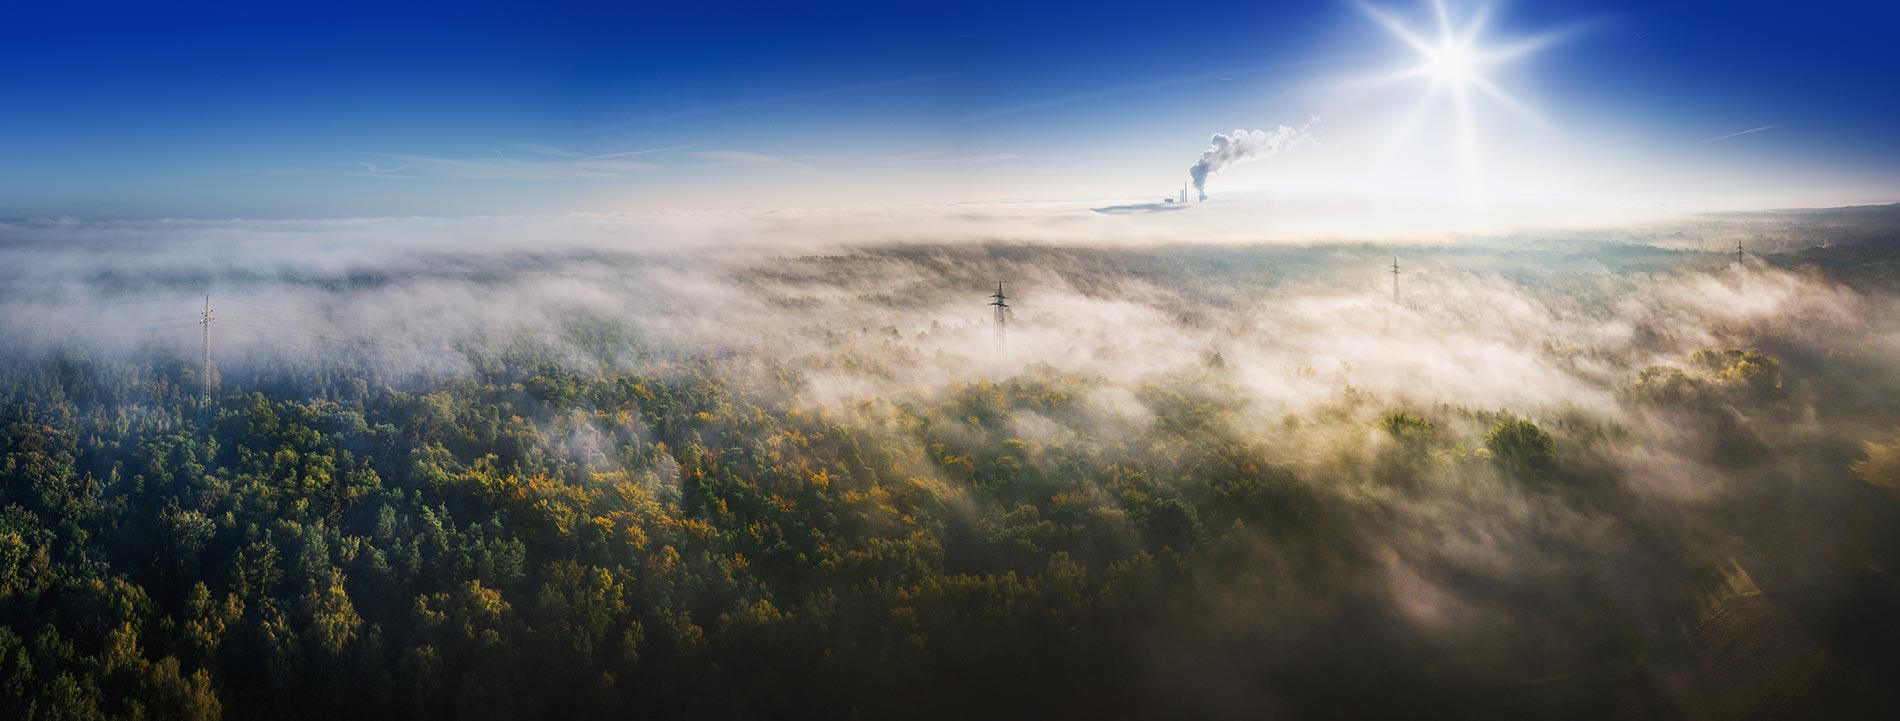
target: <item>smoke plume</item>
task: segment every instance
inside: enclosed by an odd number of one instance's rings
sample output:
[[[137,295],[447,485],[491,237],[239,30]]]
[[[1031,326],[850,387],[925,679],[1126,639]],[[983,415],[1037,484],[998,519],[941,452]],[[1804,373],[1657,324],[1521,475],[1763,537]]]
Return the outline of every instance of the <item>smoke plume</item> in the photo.
[[[1210,146],[1188,171],[1201,201],[1206,201],[1205,183],[1209,173],[1219,173],[1229,166],[1259,159],[1265,159],[1313,142],[1313,138],[1308,132],[1311,122],[1298,128],[1282,125],[1273,131],[1236,129],[1231,135],[1217,133],[1211,138]]]

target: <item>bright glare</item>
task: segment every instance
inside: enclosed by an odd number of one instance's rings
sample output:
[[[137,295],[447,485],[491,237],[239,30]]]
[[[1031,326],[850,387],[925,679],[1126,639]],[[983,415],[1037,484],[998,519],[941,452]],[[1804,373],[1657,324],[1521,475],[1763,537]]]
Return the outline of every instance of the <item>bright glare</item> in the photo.
[[[1461,43],[1455,42],[1447,42],[1429,54],[1426,67],[1434,80],[1452,85],[1464,85],[1476,77],[1477,67],[1470,49]]]
[[[1464,18],[1463,27],[1455,27],[1452,13],[1445,0],[1431,1],[1437,33],[1417,31],[1383,10],[1362,2],[1361,9],[1387,32],[1418,55],[1418,64],[1384,78],[1387,83],[1420,78],[1429,84],[1415,111],[1401,121],[1394,134],[1400,136],[1411,133],[1430,106],[1448,103],[1455,115],[1457,137],[1450,139],[1459,152],[1459,168],[1466,200],[1482,201],[1479,134],[1473,96],[1482,95],[1532,124],[1541,124],[1535,112],[1512,97],[1489,78],[1487,73],[1504,63],[1528,55],[1556,38],[1548,34],[1500,46],[1480,46],[1480,36],[1489,18],[1489,7],[1481,4]]]

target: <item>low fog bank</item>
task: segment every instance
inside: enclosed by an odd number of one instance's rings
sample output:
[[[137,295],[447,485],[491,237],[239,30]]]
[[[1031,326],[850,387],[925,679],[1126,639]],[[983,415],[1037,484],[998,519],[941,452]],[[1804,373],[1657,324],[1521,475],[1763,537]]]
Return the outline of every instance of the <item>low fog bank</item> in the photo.
[[[1891,295],[1860,268],[1896,215],[1892,207],[1742,217],[1704,216],[1666,226],[1343,242],[1240,242],[1246,225],[1227,215],[1162,225],[1058,206],[984,206],[971,209],[330,221],[14,222],[0,225],[0,325],[10,353],[158,351],[189,360],[198,355],[204,297],[214,308],[211,351],[221,373],[316,358],[343,358],[398,376],[464,372],[485,358],[627,368],[684,357],[770,358],[816,365],[815,397],[838,400],[973,378],[999,379],[1036,364],[1130,383],[1216,359],[1273,412],[1300,412],[1348,387],[1401,403],[1608,411],[1619,383],[1644,367],[1675,362],[1703,348],[1800,342],[1797,352],[1883,356],[1892,337],[1866,322],[1890,317]],[[988,298],[1000,281],[1012,301],[1004,349],[994,347]],[[1224,228],[1202,238],[1196,222]],[[1731,244],[1755,245],[1738,259]]]
[[[1134,633],[1140,695],[1191,716],[1305,715],[1374,692],[1382,709],[1424,708],[1423,715],[1486,716],[1573,707],[1580,714],[1721,716],[1737,696],[1812,693],[1866,701],[1894,656],[1866,639],[1899,641],[1893,621],[1866,613],[1867,597],[1893,599],[1895,496],[1851,470],[1900,420],[1900,288],[1865,270],[1899,253],[1890,207],[1698,218],[1633,228],[1331,241],[1253,238],[1218,214],[1103,215],[1083,208],[1003,207],[856,214],[679,215],[310,222],[11,223],[0,226],[0,328],[14,364],[64,358],[165,359],[180,386],[195,382],[203,294],[215,309],[211,346],[222,393],[287,388],[286,380],[349,368],[383,384],[418,388],[469,376],[519,383],[535,372],[710,372],[771,413],[816,413],[862,429],[915,478],[977,521],[991,514],[948,466],[944,449],[1011,449],[1030,477],[1145,467],[1162,485],[1220,462],[1258,483],[1284,513],[1191,532],[1225,539],[1210,573],[1186,577],[1166,613]],[[578,457],[611,458],[611,432],[551,416],[534,421]],[[1001,281],[1010,306],[999,345],[987,301]],[[1725,652],[1760,661],[1723,668]],[[1206,445],[1206,456],[1159,450]],[[938,423],[921,432],[906,413]]]

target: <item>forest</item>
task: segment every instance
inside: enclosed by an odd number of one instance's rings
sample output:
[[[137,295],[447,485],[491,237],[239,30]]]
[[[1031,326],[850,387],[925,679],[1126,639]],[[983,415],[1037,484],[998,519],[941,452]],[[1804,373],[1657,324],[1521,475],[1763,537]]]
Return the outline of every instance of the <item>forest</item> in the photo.
[[[0,716],[11,719],[486,718],[1314,718],[1693,718],[1866,717],[1900,709],[1895,688],[1900,556],[1900,292],[1879,274],[1900,249],[1880,231],[1810,246],[1805,219],[1717,219],[1640,239],[1592,236],[1401,245],[1083,245],[1059,239],[730,251],[708,262],[597,245],[464,247],[393,253],[334,229],[338,253],[286,268],[213,243],[175,248],[213,271],[136,266],[115,229],[8,226],[0,256],[69,274],[6,272],[7,302],[46,322],[9,326],[0,383]],[[133,300],[215,287],[211,386],[204,386],[197,323],[139,311]],[[984,299],[1000,276],[1016,307],[997,347]],[[1407,266],[1395,299],[1382,270],[1396,252]],[[45,235],[62,234],[66,264],[47,263]],[[163,312],[195,318],[196,295]],[[1736,257],[1735,231],[1763,250]]]

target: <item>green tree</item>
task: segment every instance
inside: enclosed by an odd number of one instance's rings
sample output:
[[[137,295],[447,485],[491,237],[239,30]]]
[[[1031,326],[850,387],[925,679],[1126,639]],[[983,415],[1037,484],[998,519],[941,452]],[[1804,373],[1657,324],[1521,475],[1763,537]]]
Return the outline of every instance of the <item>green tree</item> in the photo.
[[[1491,453],[1493,461],[1503,472],[1511,477],[1528,480],[1540,480],[1548,477],[1558,464],[1555,444],[1551,436],[1531,421],[1513,418],[1499,423],[1484,437],[1484,447]]]

